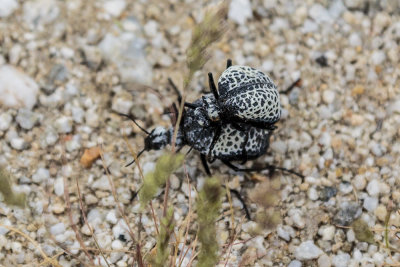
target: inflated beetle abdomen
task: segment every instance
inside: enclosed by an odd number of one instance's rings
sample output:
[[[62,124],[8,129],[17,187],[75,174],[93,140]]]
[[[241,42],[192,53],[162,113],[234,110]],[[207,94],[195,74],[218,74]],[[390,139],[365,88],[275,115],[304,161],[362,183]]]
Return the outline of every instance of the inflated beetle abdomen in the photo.
[[[260,71],[247,66],[231,66],[223,72],[218,81],[218,88],[220,96],[218,100],[221,108],[229,112],[230,116],[236,117],[244,121],[253,122],[263,124],[272,124],[278,121],[281,115],[281,109],[279,95],[276,85],[273,82],[267,75]]]

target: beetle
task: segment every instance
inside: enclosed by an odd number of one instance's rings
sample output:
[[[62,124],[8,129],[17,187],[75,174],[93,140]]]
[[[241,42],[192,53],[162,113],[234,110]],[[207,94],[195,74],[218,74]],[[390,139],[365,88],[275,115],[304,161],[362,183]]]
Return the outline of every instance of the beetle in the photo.
[[[211,92],[214,97],[207,96],[203,96],[201,101],[197,101],[197,103],[185,103],[185,106],[196,110],[197,115],[205,114],[208,118],[210,123],[214,123],[214,134],[207,158],[213,160],[213,148],[218,142],[223,128],[227,123],[231,123],[237,130],[249,133],[243,125],[248,125],[272,131],[276,128],[275,123],[280,120],[281,112],[279,93],[276,86],[270,77],[260,71],[248,66],[242,66],[232,65],[232,60],[228,59],[225,72],[223,72],[218,81],[218,89],[216,88],[212,72],[208,73],[208,79]],[[244,164],[247,160],[245,150],[243,150],[242,157]],[[200,124],[208,122],[201,117]],[[175,85],[170,81],[175,91],[178,91]],[[246,140],[250,137],[245,136]]]
[[[226,121],[223,125],[210,119],[206,110],[202,108],[202,103],[206,102],[211,103],[216,103],[215,95],[212,93],[208,93],[192,103],[184,103],[186,108],[183,111],[183,115],[177,132],[175,145],[179,149],[186,145],[199,152],[202,164],[208,176],[212,174],[207,162],[212,162],[217,159],[230,168],[236,171],[242,171],[247,172],[267,170],[272,171],[279,170],[296,175],[304,180],[304,176],[292,170],[268,164],[260,168],[242,168],[233,164],[232,161],[255,159],[265,154],[269,147],[269,141],[274,129],[266,127],[256,127],[250,124],[242,122],[230,122]],[[149,132],[139,125],[131,115],[125,114],[119,114],[132,120],[147,135],[144,141],[144,148],[138,153],[137,158],[145,151],[159,150],[172,143],[174,124],[168,128],[158,127]],[[243,199],[238,191],[230,189],[234,193],[241,202],[246,213],[247,218],[250,218],[250,214]],[[181,103],[182,97],[178,89],[171,79],[168,79],[171,86],[178,96],[178,102]],[[285,91],[288,92],[297,85],[298,80]],[[177,107],[173,105],[174,115],[178,114]],[[133,161],[126,166],[132,165]]]
[[[247,159],[255,159],[265,154],[269,147],[269,141],[273,131],[269,129],[258,128],[244,123],[228,123],[222,128],[216,143],[212,146],[212,141],[215,140],[215,127],[218,127],[204,114],[198,114],[196,109],[188,108],[183,111],[183,115],[178,130],[175,144],[179,151],[183,146],[187,146],[199,152],[202,163],[207,174],[211,175],[207,162],[213,162],[216,158],[233,170],[247,172],[267,170],[272,171],[279,170],[297,175],[303,179],[304,176],[292,170],[272,165],[267,165],[260,168],[243,168],[235,166],[231,161],[238,161],[243,160],[243,154],[245,154]],[[133,116],[126,114],[119,114],[132,120],[141,130],[147,134],[144,140],[144,148],[138,153],[137,158],[145,151],[156,150],[160,150],[172,143],[174,124],[168,128],[158,126],[149,132],[139,125]],[[197,105],[206,97],[213,98],[213,94],[207,94],[202,98],[194,101],[192,105]],[[206,157],[210,152],[214,159],[211,159]],[[127,166],[131,165],[135,162],[131,161]],[[177,113],[176,107],[173,113]],[[238,124],[241,129],[237,130]]]

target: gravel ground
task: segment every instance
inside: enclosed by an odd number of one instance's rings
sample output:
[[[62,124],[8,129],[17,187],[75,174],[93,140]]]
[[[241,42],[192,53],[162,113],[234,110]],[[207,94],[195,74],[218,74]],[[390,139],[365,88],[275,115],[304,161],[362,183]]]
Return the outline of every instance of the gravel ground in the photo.
[[[139,202],[131,199],[141,184],[138,168],[124,167],[132,158],[123,136],[128,135],[129,142],[138,151],[143,145],[143,133],[113,112],[131,113],[149,130],[156,125],[169,126],[171,121],[163,112],[175,99],[174,93],[166,88],[168,76],[181,85],[185,68],[185,52],[189,45],[192,27],[202,19],[208,3],[201,1],[138,1],[116,0],[93,1],[73,0],[66,1],[48,0],[27,1],[1,0],[0,8],[0,162],[15,178],[15,190],[27,193],[27,207],[23,209],[6,205],[0,200],[0,223],[19,229],[40,245],[46,255],[56,258],[62,266],[78,266],[82,262],[89,266],[90,262],[81,249],[71,224],[70,213],[87,248],[96,248],[92,235],[79,212],[78,181],[89,221],[110,265],[127,266],[131,263],[134,246],[116,206],[102,162],[99,158],[87,169],[80,161],[85,149],[103,146],[105,163],[112,175],[119,200],[123,204],[132,228],[136,233],[139,222]],[[189,102],[197,99],[207,86],[206,73],[212,71],[217,78],[223,70],[227,58],[232,58],[234,63],[255,67],[269,74],[282,90],[301,76],[302,86],[281,97],[283,116],[273,137],[270,153],[258,160],[260,164],[267,162],[299,171],[307,177],[303,181],[297,177],[277,172],[273,176],[281,180],[282,187],[280,207],[282,222],[276,228],[257,235],[251,234],[254,222],[244,219],[231,252],[222,255],[222,266],[228,258],[228,266],[326,266],[381,266],[385,263],[400,263],[399,241],[391,232],[388,237],[393,250],[385,249],[383,227],[389,214],[393,232],[400,224],[400,215],[397,211],[400,198],[399,136],[400,132],[399,56],[400,52],[400,2],[367,0],[294,0],[231,0],[228,16],[228,32],[210,50],[210,60],[195,76],[187,95]],[[197,154],[193,151],[186,159],[184,167],[192,180],[189,186],[182,167],[171,178],[171,201],[174,205],[177,225],[181,225],[188,212],[189,195],[194,196],[206,177]],[[44,259],[31,241],[14,232],[0,227],[0,266],[37,266]],[[255,175],[235,173],[216,161],[211,167],[213,172],[230,181],[229,186],[240,191],[254,213],[258,207],[249,198],[257,180],[269,179],[267,173]],[[143,253],[150,251],[156,242],[155,227],[149,211],[141,216],[144,229],[142,233]],[[221,246],[229,241],[231,230],[228,202],[225,198],[217,228]],[[346,228],[359,217],[373,229],[375,242],[362,242],[356,235],[357,229]],[[151,170],[162,151],[143,153],[140,161],[144,172]],[[234,199],[235,224],[239,223],[243,215],[240,202]],[[162,195],[152,202],[157,214],[162,211]],[[92,255],[96,264],[107,266],[100,254],[94,251]],[[66,191],[70,192],[71,214],[64,196]],[[190,250],[184,260],[184,267],[194,252]]]

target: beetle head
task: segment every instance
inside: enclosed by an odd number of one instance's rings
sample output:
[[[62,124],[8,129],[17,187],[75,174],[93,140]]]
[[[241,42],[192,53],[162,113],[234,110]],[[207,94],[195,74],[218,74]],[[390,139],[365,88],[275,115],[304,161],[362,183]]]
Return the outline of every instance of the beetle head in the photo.
[[[159,150],[163,148],[169,144],[171,140],[171,132],[168,130],[162,127],[157,127],[151,131],[145,139],[144,141],[145,145],[145,150]]]

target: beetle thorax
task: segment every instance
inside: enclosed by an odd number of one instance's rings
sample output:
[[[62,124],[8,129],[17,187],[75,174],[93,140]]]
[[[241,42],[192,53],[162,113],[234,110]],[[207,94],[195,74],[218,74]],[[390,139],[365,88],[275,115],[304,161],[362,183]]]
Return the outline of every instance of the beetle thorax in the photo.
[[[218,103],[215,99],[214,97],[209,97],[209,95],[205,95],[207,96],[203,96],[203,108],[206,112],[207,116],[210,120],[215,122],[220,120],[220,109]]]

